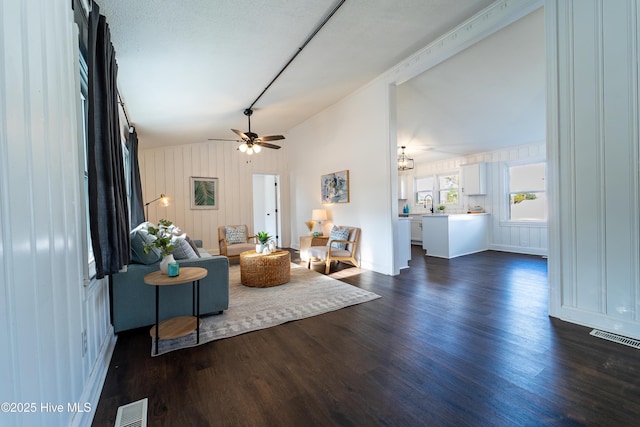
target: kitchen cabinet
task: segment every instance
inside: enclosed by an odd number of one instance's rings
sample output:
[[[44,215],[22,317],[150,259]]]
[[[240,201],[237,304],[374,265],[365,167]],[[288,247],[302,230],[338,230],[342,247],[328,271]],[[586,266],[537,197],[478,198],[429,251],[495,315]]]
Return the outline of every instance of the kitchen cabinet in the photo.
[[[411,258],[411,253],[410,218],[406,217],[401,217],[398,222],[399,246],[399,268],[401,269],[409,267],[408,262]]]
[[[408,195],[406,181],[406,177],[403,175],[398,175],[398,198],[404,200],[408,199],[407,193]]]
[[[464,195],[485,195],[487,191],[486,188],[486,163],[477,163],[473,164],[462,165],[462,191]]]
[[[422,216],[423,230],[423,240],[422,245],[426,255],[448,259],[483,251],[488,249],[488,236],[489,214],[483,214],[431,214]]]
[[[421,215],[416,217],[411,217],[410,222],[411,242],[422,243],[422,219]]]

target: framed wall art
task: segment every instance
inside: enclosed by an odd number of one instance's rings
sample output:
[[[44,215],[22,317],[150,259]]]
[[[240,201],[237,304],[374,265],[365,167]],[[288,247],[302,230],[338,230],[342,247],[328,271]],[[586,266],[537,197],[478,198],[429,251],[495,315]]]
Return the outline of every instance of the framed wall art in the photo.
[[[191,177],[191,183],[190,187],[191,191],[191,209],[218,209],[218,201],[219,197],[218,184],[218,178],[198,177]]]
[[[350,201],[349,180],[349,171],[347,170],[321,176],[321,201],[323,204],[330,203],[347,203]]]

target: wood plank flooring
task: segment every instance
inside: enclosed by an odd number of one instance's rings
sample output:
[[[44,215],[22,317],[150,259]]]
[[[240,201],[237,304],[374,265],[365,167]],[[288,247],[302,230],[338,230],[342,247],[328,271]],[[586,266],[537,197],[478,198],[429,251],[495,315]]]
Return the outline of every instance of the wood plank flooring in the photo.
[[[490,251],[449,260],[425,257],[421,249],[413,246],[411,268],[394,277],[343,266],[333,267],[331,276],[381,295],[380,299],[330,313],[156,357],[150,357],[150,340],[147,328],[120,334],[95,416],[93,426],[113,426],[118,406],[149,397],[149,426],[509,426],[570,425],[628,426],[640,424],[640,350],[589,336],[590,329],[548,317],[547,262],[540,257]]]

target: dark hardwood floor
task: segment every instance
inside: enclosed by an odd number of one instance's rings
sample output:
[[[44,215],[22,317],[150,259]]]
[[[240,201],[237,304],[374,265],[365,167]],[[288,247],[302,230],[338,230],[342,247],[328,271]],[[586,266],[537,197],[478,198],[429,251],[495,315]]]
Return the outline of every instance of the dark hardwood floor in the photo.
[[[437,426],[640,425],[640,350],[589,336],[590,329],[548,317],[547,262],[540,257],[488,251],[451,260],[425,257],[419,247],[413,247],[411,267],[395,277],[340,266],[331,276],[381,295],[380,299],[330,313],[156,357],[150,357],[150,340],[147,328],[120,334],[92,425],[113,427],[118,406],[149,397],[149,426],[375,426]]]

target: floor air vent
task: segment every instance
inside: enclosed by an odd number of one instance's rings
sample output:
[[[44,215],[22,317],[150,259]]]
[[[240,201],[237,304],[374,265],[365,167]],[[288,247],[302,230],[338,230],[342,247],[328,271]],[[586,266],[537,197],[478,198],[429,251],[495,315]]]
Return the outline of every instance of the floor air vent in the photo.
[[[119,407],[117,413],[115,427],[147,427],[147,416],[148,398],[144,398],[144,399]]]
[[[590,335],[597,337],[614,342],[629,346],[640,350],[640,340],[625,337],[600,330],[595,329],[590,332]]]

